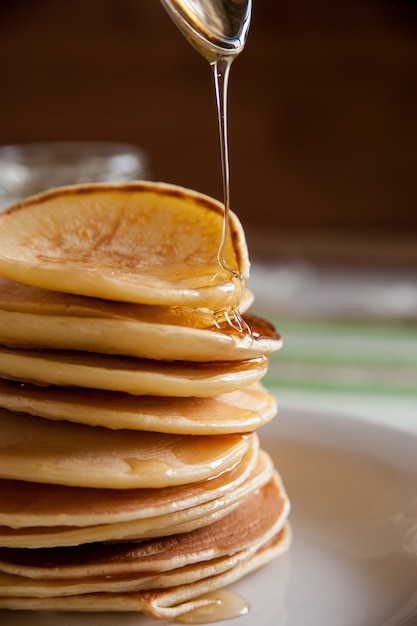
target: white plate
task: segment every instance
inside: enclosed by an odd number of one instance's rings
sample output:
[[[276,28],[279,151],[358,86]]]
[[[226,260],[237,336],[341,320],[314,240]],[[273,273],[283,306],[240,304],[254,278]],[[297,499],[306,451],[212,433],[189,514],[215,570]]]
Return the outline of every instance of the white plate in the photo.
[[[282,408],[278,418],[260,431],[262,446],[270,452],[283,478],[292,502],[291,523],[294,536],[291,552],[231,587],[251,603],[249,616],[221,623],[225,626],[242,624],[261,626],[412,626],[417,624],[417,438],[397,430],[376,426],[339,416],[326,417],[303,411],[292,411]],[[149,626],[156,623],[142,615],[124,614],[37,614],[0,611],[0,623],[4,626]]]

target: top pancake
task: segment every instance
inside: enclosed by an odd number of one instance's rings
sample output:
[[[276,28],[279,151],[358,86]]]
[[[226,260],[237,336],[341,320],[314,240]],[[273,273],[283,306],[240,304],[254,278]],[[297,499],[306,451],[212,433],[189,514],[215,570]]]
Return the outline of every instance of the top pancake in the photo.
[[[107,299],[158,305],[178,305],[205,306],[213,310],[238,304],[240,289],[231,273],[221,269],[218,263],[217,254],[223,228],[224,209],[222,204],[207,196],[177,186],[150,182],[119,184],[92,184],[58,188],[30,198],[0,214],[0,274],[20,282],[44,288]],[[249,274],[249,261],[243,230],[237,217],[231,212],[225,256],[226,263],[245,276]]]

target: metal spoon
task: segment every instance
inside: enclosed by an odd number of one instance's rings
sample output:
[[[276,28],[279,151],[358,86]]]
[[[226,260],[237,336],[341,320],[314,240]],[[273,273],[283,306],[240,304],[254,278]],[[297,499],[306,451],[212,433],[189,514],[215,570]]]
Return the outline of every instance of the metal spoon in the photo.
[[[240,53],[245,44],[250,21],[252,0],[161,0],[164,7],[189,42],[211,63],[221,58],[233,57]]]

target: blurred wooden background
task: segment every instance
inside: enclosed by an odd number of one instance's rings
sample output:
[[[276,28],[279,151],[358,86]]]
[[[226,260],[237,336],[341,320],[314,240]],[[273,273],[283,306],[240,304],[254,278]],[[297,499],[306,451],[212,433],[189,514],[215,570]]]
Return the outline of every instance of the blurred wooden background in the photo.
[[[229,101],[232,190],[232,207],[243,221],[253,255],[289,259],[302,258],[337,262],[415,264],[417,260],[417,74],[416,3],[404,0],[254,0],[254,14],[246,49],[232,66]],[[134,143],[149,152],[153,178],[188,186],[221,198],[220,162],[212,74],[208,64],[185,41],[157,0],[72,0],[66,3],[49,0],[3,0],[0,6],[1,97],[0,144],[49,140],[110,140]]]

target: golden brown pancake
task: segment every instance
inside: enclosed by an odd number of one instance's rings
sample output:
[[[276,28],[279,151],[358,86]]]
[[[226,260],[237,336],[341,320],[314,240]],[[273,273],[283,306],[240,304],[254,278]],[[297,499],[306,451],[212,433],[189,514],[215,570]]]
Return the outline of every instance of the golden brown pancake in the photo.
[[[44,386],[25,384],[0,378],[0,407],[13,411],[23,412],[54,420],[67,420],[94,426],[102,426],[114,430],[122,429],[141,430],[179,434],[201,434],[206,435],[243,432],[251,432],[270,421],[277,412],[276,398],[258,382],[235,391],[214,396],[195,398],[190,397],[178,398],[159,396],[135,396],[127,393],[69,387]]]
[[[222,204],[207,196],[175,186],[160,183],[139,182],[126,184],[93,184],[58,188],[30,198],[0,214],[0,275],[38,287],[113,300],[160,305],[206,306],[211,309],[237,304],[240,294],[231,274],[220,268],[217,259],[217,249],[222,236],[224,208]],[[244,232],[237,217],[231,212],[225,252],[226,263],[248,276],[249,263]]]
[[[127,302],[84,296],[60,291],[45,289],[22,283],[0,276],[0,310],[17,313],[27,313],[35,315],[84,317],[140,321],[157,324],[181,326],[199,329],[206,329],[213,326],[213,313],[206,308],[202,308],[160,305],[150,305]],[[239,310],[242,314],[249,309],[254,300],[254,294],[247,288],[239,304]]]
[[[185,397],[190,396],[205,397],[235,390],[258,381],[264,376],[267,370],[268,360],[266,356],[242,361],[201,363],[183,362],[165,362],[77,351],[35,350],[14,349],[1,346],[0,351],[0,377],[37,384],[50,385],[75,386],[124,392],[136,395],[156,395]]]
[[[162,433],[122,430],[114,431],[98,427],[91,427],[68,422],[58,422],[0,409],[0,478],[86,487],[122,489],[163,487],[195,482],[210,478],[240,461],[251,446],[251,440],[256,434],[239,434],[204,436],[171,435]]]
[[[244,551],[234,552],[209,561],[205,561],[158,574],[146,574],[133,576],[127,578],[123,577],[111,578],[107,577],[94,579],[90,577],[67,580],[59,578],[52,582],[40,581],[0,572],[0,597],[14,595],[21,597],[33,597],[46,598],[96,593],[125,593],[168,588],[197,582],[208,577],[221,574],[249,557],[254,551],[249,549]]]
[[[279,349],[282,342],[272,325],[251,315],[247,315],[245,321],[253,330],[252,337],[242,333],[230,332],[224,324],[218,327],[212,314],[205,310],[182,307],[162,307],[118,302],[55,292],[17,283],[0,277],[0,343],[11,347],[64,349],[87,351],[169,361],[176,360],[201,362],[239,360],[257,357]]]

